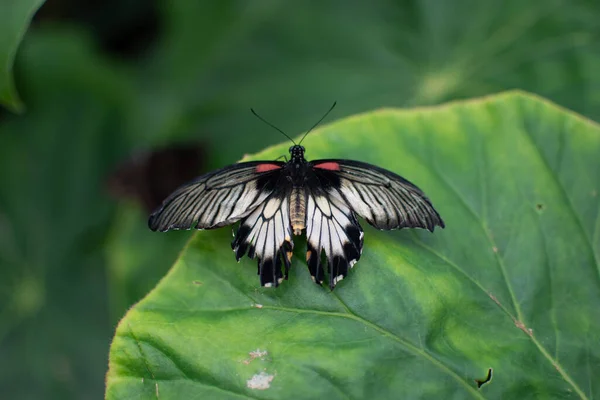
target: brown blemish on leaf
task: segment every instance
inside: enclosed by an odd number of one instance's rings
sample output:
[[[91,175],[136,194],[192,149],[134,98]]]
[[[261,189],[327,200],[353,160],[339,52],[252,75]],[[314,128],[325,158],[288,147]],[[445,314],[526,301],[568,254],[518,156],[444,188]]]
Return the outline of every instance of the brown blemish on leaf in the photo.
[[[492,246],[492,249],[494,253],[498,253],[498,249],[495,245],[493,248]]]
[[[200,281],[195,280],[191,282],[195,285],[200,285],[204,284]]]
[[[529,328],[526,327],[524,323],[518,320],[514,320],[515,326],[520,329],[528,335],[528,336],[533,337],[533,330]]]
[[[489,294],[488,292],[488,296],[499,306],[501,306],[501,304],[495,296],[490,292]]]
[[[249,357],[249,358],[242,361],[243,364],[248,365],[254,360],[258,358],[263,361],[264,361],[266,356],[268,355],[268,351],[264,350],[257,349],[248,353]]]
[[[509,313],[509,315],[513,321],[516,327],[520,329],[529,336],[533,338],[533,330],[529,328],[527,328],[523,322],[517,319],[511,315]],[[501,303],[498,300],[491,292],[487,294],[498,306],[502,307]]]
[[[538,211],[542,211],[544,209],[544,205],[540,203],[538,203],[537,205],[536,203],[536,208]]]

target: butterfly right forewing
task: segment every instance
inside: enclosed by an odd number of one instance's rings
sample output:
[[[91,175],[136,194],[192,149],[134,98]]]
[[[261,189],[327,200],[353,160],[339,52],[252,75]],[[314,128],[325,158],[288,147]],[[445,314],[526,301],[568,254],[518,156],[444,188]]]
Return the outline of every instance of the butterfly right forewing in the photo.
[[[430,201],[420,189],[412,183],[392,172],[373,165],[357,161],[345,160],[317,160],[312,162],[314,171],[319,181],[331,195],[342,197],[351,209],[373,226],[379,229],[386,230],[410,227],[424,228],[433,231],[435,226],[445,227],[444,222]]]

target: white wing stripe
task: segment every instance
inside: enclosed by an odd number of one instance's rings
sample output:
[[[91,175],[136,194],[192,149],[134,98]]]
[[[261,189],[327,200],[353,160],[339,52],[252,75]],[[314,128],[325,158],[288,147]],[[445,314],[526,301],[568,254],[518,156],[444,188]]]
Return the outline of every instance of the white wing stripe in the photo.
[[[331,210],[329,206],[329,204],[326,198],[322,196],[315,196],[315,201],[320,210],[324,215],[328,217],[331,216]]]
[[[277,198],[278,197],[274,197],[272,198],[266,202],[266,204],[263,209],[264,217],[264,218],[269,219],[272,217],[281,205],[281,199]]]
[[[232,216],[232,212],[234,208],[236,203],[239,199],[245,185],[243,186],[238,186],[234,187],[230,194],[220,203],[219,208],[217,214],[217,220],[226,220],[228,216]]]
[[[351,182],[346,180],[341,181],[340,193],[346,198],[348,206],[349,205],[360,215],[364,218],[368,220],[372,220],[373,216],[369,207],[357,190]]]

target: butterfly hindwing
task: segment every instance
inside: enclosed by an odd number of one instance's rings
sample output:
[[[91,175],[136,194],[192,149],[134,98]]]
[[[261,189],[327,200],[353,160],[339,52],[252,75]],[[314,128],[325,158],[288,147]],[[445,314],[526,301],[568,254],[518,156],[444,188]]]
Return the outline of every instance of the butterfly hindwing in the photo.
[[[289,214],[289,194],[284,190],[276,190],[273,194],[242,220],[232,243],[232,247],[238,261],[246,252],[250,258],[258,257],[258,273],[262,287],[278,286],[285,277],[287,279],[293,249],[292,232]],[[281,273],[282,261],[285,265],[285,274]]]
[[[329,285],[332,290],[337,283],[347,275],[348,271],[359,259],[362,252],[363,240],[363,232],[353,212],[341,197],[335,194],[331,195],[324,191],[319,187],[310,187],[307,192],[306,215],[307,261],[309,271],[316,283],[321,284],[324,278],[324,273],[320,255],[324,252],[328,265]]]
[[[363,218],[370,224],[379,229],[386,230],[410,227],[424,228],[433,231],[435,226],[444,227],[444,223],[430,201],[420,189],[412,183],[390,171],[363,162],[347,160],[317,160],[311,162],[315,174],[321,186],[332,196],[338,196],[344,199],[345,203],[357,214]]]
[[[231,224],[246,216],[269,197],[277,185],[284,162],[247,162],[232,165],[204,175],[181,187],[168,197],[158,209],[151,214],[148,224],[151,230],[166,231],[172,229],[211,229]]]

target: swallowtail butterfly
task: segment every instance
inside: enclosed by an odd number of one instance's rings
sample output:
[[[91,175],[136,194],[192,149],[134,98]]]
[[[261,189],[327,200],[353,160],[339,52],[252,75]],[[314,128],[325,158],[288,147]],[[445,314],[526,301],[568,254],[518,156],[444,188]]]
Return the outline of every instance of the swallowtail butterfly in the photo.
[[[322,284],[325,274],[321,256],[323,252],[327,261],[329,286],[332,290],[361,257],[363,243],[363,231],[356,216],[364,218],[369,224],[381,230],[404,228],[425,228],[432,232],[435,226],[445,227],[444,222],[430,201],[418,187],[392,172],[364,162],[339,159],[305,160],[302,140],[288,149],[292,158],[288,161],[257,161],[237,163],[206,174],[182,186],[169,196],[149,217],[149,228],[154,231],[167,231],[173,229],[212,229],[240,222],[231,246],[238,261],[245,253],[251,258],[258,258],[258,273],[262,287],[275,287],[288,277],[294,243],[292,237],[306,231],[307,245],[306,259],[312,279],[318,284]]]

